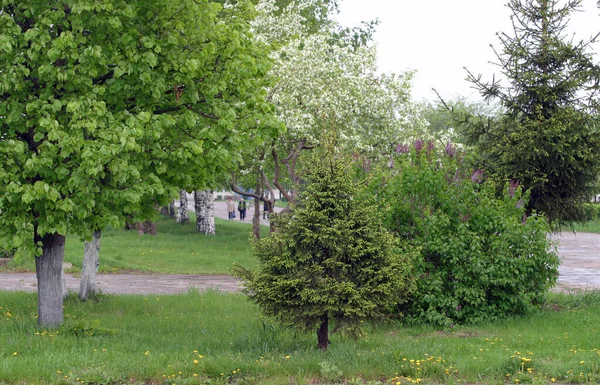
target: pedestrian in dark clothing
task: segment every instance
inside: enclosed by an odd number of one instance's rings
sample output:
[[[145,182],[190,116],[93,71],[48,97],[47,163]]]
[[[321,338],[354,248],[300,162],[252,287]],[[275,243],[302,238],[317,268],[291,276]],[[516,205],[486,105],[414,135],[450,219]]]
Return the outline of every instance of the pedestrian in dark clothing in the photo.
[[[243,198],[243,196],[240,200],[240,201],[238,204],[238,210],[240,214],[240,220],[245,220],[247,205]]]

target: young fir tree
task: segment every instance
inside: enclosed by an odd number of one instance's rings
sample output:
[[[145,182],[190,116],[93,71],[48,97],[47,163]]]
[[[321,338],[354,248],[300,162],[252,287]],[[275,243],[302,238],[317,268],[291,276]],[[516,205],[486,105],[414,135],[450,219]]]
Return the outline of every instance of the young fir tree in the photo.
[[[600,168],[600,137],[595,119],[598,103],[598,79],[600,68],[593,60],[590,45],[597,40],[575,42],[565,34],[570,16],[581,5],[581,0],[511,0],[507,5],[511,9],[514,37],[504,33],[499,35],[502,50],[496,54],[506,85],[499,81],[483,82],[480,77],[469,74],[470,80],[488,100],[498,100],[506,113],[494,124],[474,124],[469,131],[471,137],[487,163],[486,168],[502,178],[517,180],[531,191],[528,209],[544,212],[553,223],[559,224],[583,219],[583,204],[594,193]]]
[[[326,350],[329,343],[330,321],[335,321],[335,330],[357,332],[359,321],[380,318],[393,305],[404,301],[411,287],[411,281],[408,273],[412,265],[409,257],[394,253],[394,238],[382,227],[381,214],[373,204],[359,194],[359,189],[353,180],[352,164],[346,158],[338,157],[333,150],[315,159],[305,175],[306,186],[291,214],[278,217],[279,229],[268,238],[255,241],[254,250],[259,260],[258,271],[251,271],[238,267],[235,273],[243,278],[251,300],[259,305],[265,314],[272,317],[286,325],[296,327],[306,331],[317,330],[318,348]]]

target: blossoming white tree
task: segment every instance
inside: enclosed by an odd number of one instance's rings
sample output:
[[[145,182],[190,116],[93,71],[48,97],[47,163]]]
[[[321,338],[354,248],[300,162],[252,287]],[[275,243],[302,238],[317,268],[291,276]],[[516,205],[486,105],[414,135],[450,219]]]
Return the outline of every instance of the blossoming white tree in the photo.
[[[273,66],[270,74],[275,77],[275,85],[270,90],[270,100],[276,105],[276,113],[287,128],[286,132],[251,156],[252,160],[261,162],[257,176],[263,183],[265,191],[271,190],[271,198],[273,184],[290,201],[295,201],[298,192],[293,188],[300,180],[297,172],[302,151],[317,146],[324,130],[335,129],[338,134],[338,145],[345,151],[370,157],[376,157],[389,152],[392,146],[424,127],[424,122],[419,116],[418,109],[410,98],[412,71],[399,74],[383,74],[378,72],[376,64],[376,47],[371,44],[357,44],[351,39],[338,33],[343,29],[332,20],[325,21],[317,32],[309,30],[302,15],[305,8],[319,6],[315,1],[292,2],[282,9],[278,9],[274,0],[264,0],[258,6],[261,15],[254,21],[253,26],[257,38],[275,47],[272,52]],[[266,200],[261,195],[255,199]]]

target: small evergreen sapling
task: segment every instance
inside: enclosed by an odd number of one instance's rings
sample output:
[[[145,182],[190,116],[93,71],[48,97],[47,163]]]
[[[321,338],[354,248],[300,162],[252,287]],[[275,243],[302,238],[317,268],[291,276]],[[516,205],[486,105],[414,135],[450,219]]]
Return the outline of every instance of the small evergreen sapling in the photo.
[[[278,218],[279,230],[268,238],[254,241],[254,251],[259,260],[258,271],[250,271],[238,266],[235,273],[244,279],[250,300],[258,304],[266,315],[271,316],[284,324],[308,331],[317,330],[318,348],[326,350],[328,346],[330,321],[335,321],[335,329],[355,333],[359,331],[358,324],[364,320],[381,318],[394,305],[404,301],[411,287],[409,275],[411,264],[410,257],[395,255],[395,240],[382,226],[381,214],[373,203],[362,197],[359,189],[352,179],[352,165],[344,158],[338,157],[333,149],[323,156],[316,157],[305,176],[307,182],[298,202],[293,208],[292,213]]]

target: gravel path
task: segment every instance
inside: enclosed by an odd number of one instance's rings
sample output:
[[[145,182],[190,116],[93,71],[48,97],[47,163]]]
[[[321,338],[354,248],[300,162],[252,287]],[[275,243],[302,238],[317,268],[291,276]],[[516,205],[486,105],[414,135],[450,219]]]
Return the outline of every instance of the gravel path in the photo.
[[[225,275],[177,275],[155,274],[98,274],[97,279],[98,286],[104,293],[117,294],[169,294],[187,292],[191,287],[200,290],[216,290],[226,292],[239,292],[242,286],[239,280],[233,277]],[[565,232],[559,235],[552,236],[559,244],[558,251],[562,261],[559,271],[559,277],[555,290],[559,291],[586,290],[600,290],[600,234],[576,233]],[[36,291],[37,287],[35,273],[0,273],[0,291]],[[226,204],[222,202],[215,202],[215,216],[227,219]],[[67,287],[71,290],[78,291],[79,285],[79,279],[74,277],[70,274],[66,274]],[[253,210],[248,210],[246,222],[250,224]]]

